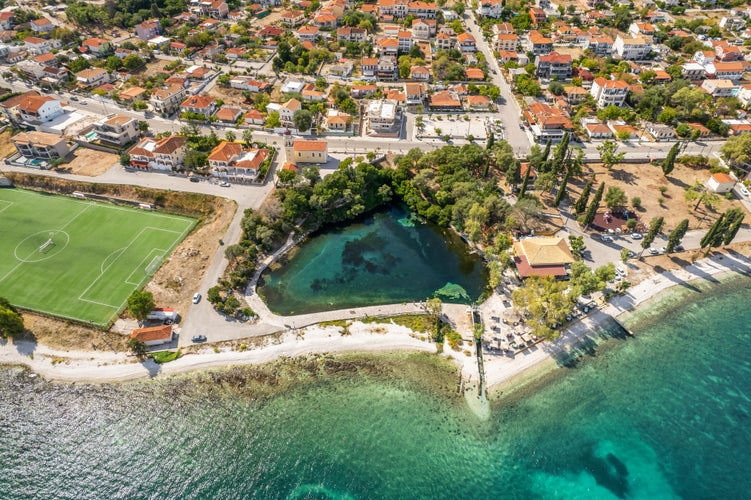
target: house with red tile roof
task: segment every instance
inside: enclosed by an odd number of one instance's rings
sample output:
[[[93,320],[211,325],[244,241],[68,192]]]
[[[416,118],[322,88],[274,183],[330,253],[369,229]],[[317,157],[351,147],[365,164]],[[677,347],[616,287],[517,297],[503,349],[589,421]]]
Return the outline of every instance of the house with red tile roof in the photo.
[[[255,181],[258,176],[260,168],[270,155],[269,149],[260,149],[256,148],[248,149],[244,148],[241,144],[234,142],[223,141],[211,151],[208,157],[208,162],[212,176],[217,178],[234,182],[241,182],[245,183]]]

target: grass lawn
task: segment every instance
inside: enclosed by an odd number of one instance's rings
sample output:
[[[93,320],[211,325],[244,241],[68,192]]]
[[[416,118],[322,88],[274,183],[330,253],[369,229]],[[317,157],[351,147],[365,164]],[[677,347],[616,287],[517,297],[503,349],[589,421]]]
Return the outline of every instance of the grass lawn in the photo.
[[[109,325],[123,309],[130,294],[145,283],[157,270],[173,249],[188,233],[195,223],[193,219],[83,200],[16,189],[0,189],[0,295],[21,308],[105,326]]]

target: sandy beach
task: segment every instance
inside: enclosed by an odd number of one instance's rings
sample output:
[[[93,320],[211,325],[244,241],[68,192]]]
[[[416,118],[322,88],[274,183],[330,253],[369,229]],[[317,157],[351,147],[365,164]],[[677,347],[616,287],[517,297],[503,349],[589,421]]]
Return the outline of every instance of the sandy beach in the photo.
[[[23,365],[47,379],[74,382],[115,382],[175,374],[193,370],[235,365],[262,364],[281,358],[317,353],[364,352],[382,352],[408,350],[436,352],[436,346],[428,341],[418,339],[408,328],[394,324],[369,324],[354,321],[348,328],[349,334],[343,335],[338,327],[311,326],[300,330],[287,332],[278,337],[269,337],[263,345],[242,351],[224,348],[215,353],[213,346],[205,346],[196,353],[191,352],[172,362],[160,365],[150,359],[140,362],[133,356],[126,353],[54,350],[31,342],[0,340],[0,364]],[[708,279],[723,273],[751,273],[751,259],[736,254],[712,256],[680,270],[654,275],[631,289],[624,295],[613,298],[609,304],[571,324],[556,341],[541,343],[511,358],[491,355],[484,356],[486,387],[490,390],[499,388],[524,372],[552,359],[556,355],[570,351],[598,327],[610,318],[617,318],[674,286],[687,286],[691,280]],[[443,352],[454,359],[471,388],[479,378],[476,358],[446,347]]]

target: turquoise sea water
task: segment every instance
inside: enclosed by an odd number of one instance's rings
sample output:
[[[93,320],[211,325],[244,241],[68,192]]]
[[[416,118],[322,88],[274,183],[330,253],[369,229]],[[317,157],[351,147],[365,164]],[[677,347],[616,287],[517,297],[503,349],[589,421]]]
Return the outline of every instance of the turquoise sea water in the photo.
[[[271,369],[262,377],[260,369],[232,369],[214,374],[200,373],[163,381],[97,386],[46,383],[19,369],[0,369],[0,498],[524,498],[733,498],[748,498],[751,487],[751,310],[751,279],[743,277],[727,283],[681,290],[682,295],[627,321],[636,337],[605,341],[593,355],[551,373],[543,384],[494,401],[490,420],[480,422],[453,391],[456,377],[429,356],[400,354],[343,361],[319,359]],[[300,378],[306,382],[289,383],[288,373],[315,373],[320,375]]]
[[[352,307],[426,300],[436,295],[446,302],[470,303],[479,297],[485,285],[485,270],[478,256],[469,254],[467,246],[454,234],[429,223],[418,221],[402,206],[393,206],[386,210],[377,212],[358,222],[325,231],[305,242],[286,264],[275,270],[265,272],[259,291],[273,312],[286,315],[314,312]]]

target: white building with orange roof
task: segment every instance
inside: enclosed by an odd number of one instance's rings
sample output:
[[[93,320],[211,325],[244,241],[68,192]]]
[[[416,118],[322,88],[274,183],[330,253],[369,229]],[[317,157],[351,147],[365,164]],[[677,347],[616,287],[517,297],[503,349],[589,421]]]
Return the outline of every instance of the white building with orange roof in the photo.
[[[212,177],[237,182],[252,182],[257,179],[261,168],[263,164],[270,156],[270,151],[264,148],[260,149],[256,148],[246,149],[241,144],[234,142],[223,141],[211,151],[208,157],[208,161]]]

